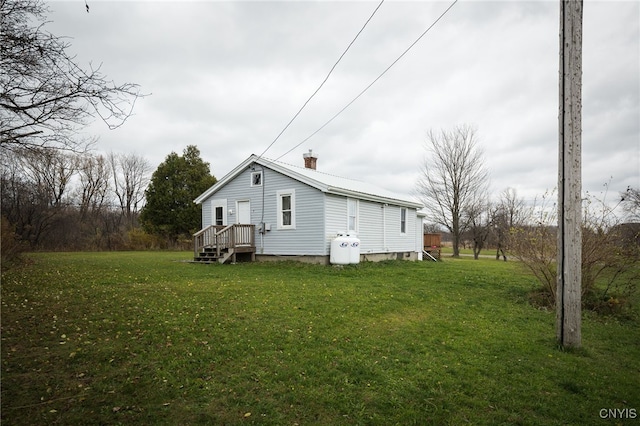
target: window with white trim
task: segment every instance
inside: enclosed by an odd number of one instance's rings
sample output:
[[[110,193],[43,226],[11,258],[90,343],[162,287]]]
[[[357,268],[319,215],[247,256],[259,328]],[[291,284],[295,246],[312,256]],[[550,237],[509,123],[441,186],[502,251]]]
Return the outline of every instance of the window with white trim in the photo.
[[[358,232],[358,200],[349,198],[347,200],[347,231],[353,231]]]
[[[400,232],[403,234],[407,233],[406,232],[406,221],[407,209],[405,208],[401,208],[400,211]]]
[[[262,171],[256,171],[251,173],[251,187],[258,186],[262,186]]]
[[[277,209],[278,213],[277,224],[277,229],[295,229],[296,225],[295,210],[295,190],[281,190],[277,192]]]
[[[227,225],[227,199],[215,199],[211,201],[212,215],[212,225],[220,226]]]

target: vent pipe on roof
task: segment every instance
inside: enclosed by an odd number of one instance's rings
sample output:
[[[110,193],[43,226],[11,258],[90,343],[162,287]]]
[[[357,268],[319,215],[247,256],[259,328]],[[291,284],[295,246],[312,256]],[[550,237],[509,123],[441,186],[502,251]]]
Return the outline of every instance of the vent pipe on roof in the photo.
[[[311,149],[310,149],[308,153],[304,153],[303,156],[304,161],[305,165],[305,168],[316,170],[317,156],[313,153]]]

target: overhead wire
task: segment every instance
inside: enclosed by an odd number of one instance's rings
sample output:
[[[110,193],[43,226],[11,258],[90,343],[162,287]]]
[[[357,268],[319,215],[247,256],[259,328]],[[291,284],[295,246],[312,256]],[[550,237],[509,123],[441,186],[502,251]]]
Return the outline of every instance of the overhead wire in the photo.
[[[293,117],[285,126],[276,137],[258,157],[258,159],[264,156],[264,155],[279,139],[286,130],[300,114],[311,100],[317,94],[327,81],[337,66],[366,27],[382,5],[385,0],[381,0],[380,2],[366,21],[362,27],[348,45],[334,64],[322,82],[309,98],[306,100],[302,106]]]
[[[357,95],[339,111],[315,131],[296,145],[272,161],[277,161],[297,148],[321,131],[354,103],[379,80],[398,62],[440,21],[459,0],[454,0],[423,33],[406,49],[379,75]]]

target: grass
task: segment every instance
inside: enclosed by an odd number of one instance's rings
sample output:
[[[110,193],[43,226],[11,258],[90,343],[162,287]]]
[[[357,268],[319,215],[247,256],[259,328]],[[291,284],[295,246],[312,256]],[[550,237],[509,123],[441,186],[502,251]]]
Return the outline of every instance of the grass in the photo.
[[[493,257],[495,260],[496,249],[484,249],[480,252],[480,256],[487,257]],[[453,248],[448,246],[441,247],[441,254],[446,257],[447,256],[452,256],[453,252]],[[473,256],[473,248],[459,248],[460,255]]]
[[[630,424],[638,419],[600,419],[600,409],[626,409],[627,416],[640,410],[640,322],[637,315],[625,321],[585,315],[583,323],[583,349],[565,352],[556,346],[554,335],[555,313],[531,307],[526,295],[537,284],[513,262],[497,262],[493,260],[447,259],[443,262],[400,262],[368,263],[340,268],[292,263],[220,265],[185,264],[191,253],[139,252],[133,253],[64,253],[32,255],[33,263],[2,275],[2,423],[6,425],[32,424],[254,424],[277,425],[507,424],[540,425]]]

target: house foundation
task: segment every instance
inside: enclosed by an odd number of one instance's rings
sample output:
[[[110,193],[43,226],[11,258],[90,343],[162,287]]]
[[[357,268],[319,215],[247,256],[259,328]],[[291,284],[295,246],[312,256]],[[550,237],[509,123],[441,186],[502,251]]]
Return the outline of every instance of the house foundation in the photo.
[[[310,255],[272,255],[256,254],[255,259],[260,262],[294,261],[298,262],[325,265],[330,265],[330,256]],[[360,254],[360,262],[376,262],[390,260],[401,260],[416,261],[420,260],[417,252],[406,252],[369,253]]]

